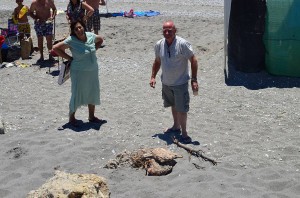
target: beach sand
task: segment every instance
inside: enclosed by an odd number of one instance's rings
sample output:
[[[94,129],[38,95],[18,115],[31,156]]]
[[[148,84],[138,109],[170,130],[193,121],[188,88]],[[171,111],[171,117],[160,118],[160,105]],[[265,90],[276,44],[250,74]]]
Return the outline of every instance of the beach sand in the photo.
[[[26,68],[14,67],[0,69],[0,116],[7,132],[0,135],[0,197],[5,198],[26,197],[27,193],[38,188],[54,175],[55,169],[71,173],[96,174],[107,179],[112,198],[130,197],[143,198],[160,197],[164,198],[235,197],[294,198],[300,195],[300,103],[300,78],[276,77],[263,72],[252,74],[244,74],[230,69],[230,78],[226,79],[224,75],[223,10],[222,4],[188,0],[184,2],[177,1],[109,1],[110,10],[128,10],[132,8],[137,11],[155,10],[161,12],[160,16],[131,18],[115,17],[101,19],[101,34],[104,38],[105,47],[97,51],[100,68],[101,105],[96,107],[96,115],[108,122],[100,126],[88,123],[87,107],[80,108],[75,115],[82,121],[81,127],[76,129],[68,126],[68,105],[70,97],[70,80],[60,86],[57,82],[57,67],[48,68],[35,64],[40,55],[35,52],[32,59],[15,61],[32,65]],[[171,138],[161,133],[173,124],[170,109],[163,108],[161,96],[161,83],[158,75],[156,89],[150,88],[149,83],[154,55],[154,45],[162,36],[162,23],[168,19],[173,19],[178,29],[177,34],[191,42],[199,63],[198,77],[199,81],[199,96],[191,96],[190,111],[188,115],[188,131],[194,142],[188,146],[196,150],[202,149],[205,154],[219,162],[217,166],[190,156],[186,151],[172,144]],[[164,147],[182,155],[171,173],[165,176],[145,176],[145,171],[124,167],[116,169],[107,169],[103,168],[106,163],[124,150],[132,151],[141,148],[152,148]],[[65,17],[62,13],[56,20],[56,39],[62,38],[69,32]],[[35,34],[33,29],[33,45],[37,46]],[[6,12],[1,12],[1,18],[7,17]],[[204,168],[197,169],[194,163]]]

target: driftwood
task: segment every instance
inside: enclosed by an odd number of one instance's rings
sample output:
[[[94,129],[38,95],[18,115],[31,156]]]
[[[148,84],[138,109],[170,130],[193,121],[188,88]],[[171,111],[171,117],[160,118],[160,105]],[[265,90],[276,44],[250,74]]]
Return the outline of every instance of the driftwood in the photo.
[[[173,139],[173,143],[180,147],[184,149],[190,154],[198,158],[200,157],[201,158],[205,161],[209,161],[210,162],[214,165],[217,165],[217,162],[214,160],[210,158],[203,155],[203,151],[201,150],[195,150],[185,145],[180,143],[174,136]]]
[[[167,165],[162,165],[158,163],[158,162],[153,159],[148,159],[150,160],[145,161],[145,165],[146,175],[151,176],[159,176],[166,175],[172,172],[172,170],[173,166]]]

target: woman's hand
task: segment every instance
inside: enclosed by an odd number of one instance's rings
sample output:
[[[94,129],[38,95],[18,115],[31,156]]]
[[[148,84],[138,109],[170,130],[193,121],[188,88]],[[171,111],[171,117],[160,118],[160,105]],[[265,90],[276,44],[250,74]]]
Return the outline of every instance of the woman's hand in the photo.
[[[89,17],[86,15],[83,17],[83,21],[86,22],[87,21]]]
[[[97,35],[96,34],[95,42],[95,46],[96,50],[99,49],[103,42],[103,38],[101,36]]]

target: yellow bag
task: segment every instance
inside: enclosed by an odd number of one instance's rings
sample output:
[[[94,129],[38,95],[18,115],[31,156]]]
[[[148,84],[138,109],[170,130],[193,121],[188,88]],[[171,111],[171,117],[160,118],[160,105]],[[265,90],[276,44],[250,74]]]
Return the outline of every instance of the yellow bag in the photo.
[[[18,19],[22,18],[28,11],[28,10],[26,6],[23,6],[20,11],[18,15]]]
[[[33,38],[29,37],[27,38],[26,38],[20,41],[21,49],[21,58],[24,59],[28,59],[30,55],[32,48],[31,50],[32,44],[32,39]]]

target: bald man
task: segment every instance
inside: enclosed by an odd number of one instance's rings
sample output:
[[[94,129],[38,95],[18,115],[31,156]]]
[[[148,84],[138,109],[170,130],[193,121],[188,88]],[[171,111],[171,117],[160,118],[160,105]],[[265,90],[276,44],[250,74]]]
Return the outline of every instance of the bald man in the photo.
[[[165,131],[165,133],[182,133],[180,140],[183,143],[188,144],[193,141],[187,132],[187,113],[189,110],[189,105],[190,99],[188,89],[188,81],[191,79],[191,87],[194,92],[198,92],[198,85],[197,76],[198,64],[191,45],[188,41],[176,35],[176,28],[173,21],[166,21],[163,25],[162,29],[164,38],[158,41],[155,46],[155,59],[152,68],[152,72],[150,82],[151,87],[155,88],[156,81],[155,79],[158,72],[162,67],[161,79],[162,83],[162,95],[164,103],[164,107],[171,107],[171,110],[173,118],[173,126]],[[189,60],[191,64],[191,78],[189,73]]]

